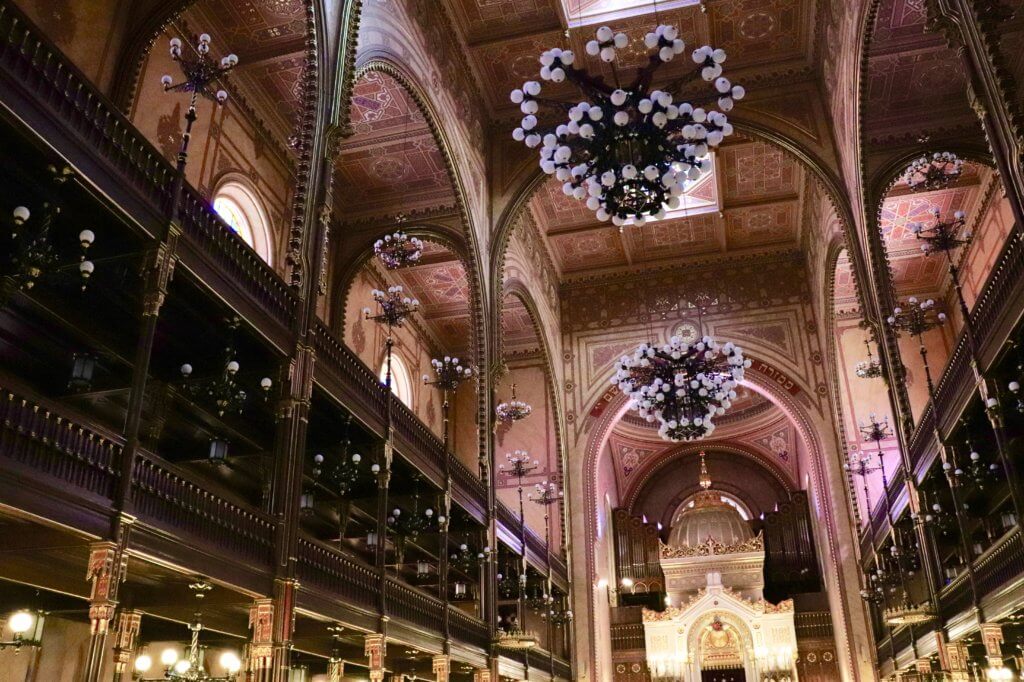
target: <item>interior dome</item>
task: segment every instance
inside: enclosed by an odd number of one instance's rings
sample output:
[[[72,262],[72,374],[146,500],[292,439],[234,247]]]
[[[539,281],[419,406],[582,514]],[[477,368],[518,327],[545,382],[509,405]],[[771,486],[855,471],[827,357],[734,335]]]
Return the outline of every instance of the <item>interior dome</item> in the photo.
[[[669,546],[688,547],[703,544],[712,539],[725,545],[735,545],[751,539],[753,534],[749,525],[742,517],[737,509],[722,500],[720,493],[710,490],[705,490],[697,495],[691,508],[685,510],[681,513],[670,531]]]

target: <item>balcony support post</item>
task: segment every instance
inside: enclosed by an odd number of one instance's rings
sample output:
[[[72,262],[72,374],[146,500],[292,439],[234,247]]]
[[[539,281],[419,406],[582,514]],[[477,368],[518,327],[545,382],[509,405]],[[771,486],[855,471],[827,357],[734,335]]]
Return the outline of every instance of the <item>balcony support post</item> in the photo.
[[[122,682],[125,678],[126,671],[129,681],[132,676],[133,661],[137,647],[142,615],[140,611],[128,609],[121,609],[116,614],[114,624],[115,641],[114,646],[114,659],[113,682]]]
[[[92,582],[89,602],[90,636],[85,663],[81,679],[82,682],[100,682],[106,651],[107,636],[115,614],[120,586],[126,577],[127,559],[125,549],[128,533],[121,533],[122,543],[106,541],[96,542],[90,546],[90,552],[86,575],[86,580]]]
[[[364,653],[367,658],[368,676],[370,682],[383,682],[385,674],[386,638],[385,634],[374,633],[365,635],[364,642]]]
[[[948,661],[948,666],[950,674],[950,678],[952,682],[966,682],[970,679],[969,662],[969,657],[966,645],[961,642],[945,643],[945,654]]]

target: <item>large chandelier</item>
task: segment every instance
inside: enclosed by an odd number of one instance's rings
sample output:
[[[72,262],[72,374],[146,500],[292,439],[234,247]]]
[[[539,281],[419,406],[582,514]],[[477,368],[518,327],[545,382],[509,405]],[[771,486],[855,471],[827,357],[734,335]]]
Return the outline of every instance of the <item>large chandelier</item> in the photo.
[[[904,177],[909,189],[914,192],[923,192],[943,189],[955,183],[961,177],[963,161],[951,152],[936,152],[930,155],[925,154],[911,162],[904,172]]]
[[[412,265],[418,262],[422,254],[423,243],[419,238],[412,237],[401,231],[396,231],[377,240],[374,245],[374,253],[389,271]]]
[[[708,153],[734,131],[725,114],[745,95],[745,90],[721,75],[726,51],[705,46],[693,50],[692,57],[697,66],[691,75],[672,82],[673,90],[699,77],[713,85],[718,109],[709,109],[704,102],[675,101],[669,89],[650,89],[657,67],[672,60],[686,48],[675,26],[661,25],[643,40],[653,52],[647,65],[639,70],[630,84],[607,85],[602,78],[575,67],[576,58],[572,50],[551,49],[541,53],[540,79],[559,83],[568,79],[587,97],[573,106],[540,98],[541,82],[531,80],[511,92],[512,102],[519,104],[524,117],[512,137],[532,148],[540,147],[540,167],[563,183],[564,193],[586,203],[599,219],[621,226],[631,221],[642,225],[648,217],[663,218],[668,210],[677,209],[688,182],[696,181],[709,166]],[[628,36],[603,25],[586,48],[588,54],[614,63],[617,52],[629,46]],[[550,128],[541,127],[537,116],[541,102],[568,111],[568,121]]]
[[[735,389],[751,362],[744,358],[741,348],[730,342],[720,345],[708,336],[691,345],[674,335],[666,345],[641,344],[631,356],[623,356],[611,381],[631,399],[631,407],[649,422],[659,421],[659,437],[674,442],[696,440],[710,435],[714,430],[713,417],[723,415],[736,397]]]

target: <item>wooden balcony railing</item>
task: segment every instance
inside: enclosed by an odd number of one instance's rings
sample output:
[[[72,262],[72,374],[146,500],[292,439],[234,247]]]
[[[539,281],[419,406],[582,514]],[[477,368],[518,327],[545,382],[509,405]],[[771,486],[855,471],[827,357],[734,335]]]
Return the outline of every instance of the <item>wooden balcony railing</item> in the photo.
[[[136,458],[132,473],[131,505],[133,513],[148,524],[175,532],[182,541],[196,540],[219,552],[242,558],[255,564],[267,565],[271,563],[274,538],[274,524],[270,517],[260,512],[229,501],[209,491],[202,485],[188,479],[185,474],[169,463],[149,454],[140,453]]]
[[[93,84],[8,1],[0,5],[0,83],[0,99],[29,121],[46,119],[48,125],[60,128],[69,141],[67,149],[57,148],[59,153],[84,155],[90,162],[106,164],[110,186],[100,188],[110,195],[131,191],[149,215],[132,217],[152,232],[169,212],[176,169]],[[207,267],[201,270],[227,279],[236,295],[228,299],[236,305],[244,301],[246,311],[269,317],[282,331],[288,331],[296,302],[282,279],[217,216],[207,201],[192,187],[185,188],[181,214],[186,244],[182,263],[191,270],[204,260]],[[33,106],[35,115],[17,109]]]
[[[449,606],[449,619],[451,634],[457,640],[485,649],[489,648],[490,642],[489,630],[485,622],[468,614],[457,608]]]
[[[123,448],[120,440],[75,423],[46,406],[19,396],[3,389],[0,393],[0,459],[5,462],[5,468],[22,468],[51,480],[55,486],[77,489],[105,499],[111,499],[118,478],[115,467]]]
[[[557,656],[553,657],[553,671],[556,678],[564,680],[573,680],[571,664],[567,661]]]
[[[386,584],[388,615],[434,632],[440,632],[442,628],[443,612],[444,608],[441,600],[422,592],[415,588],[389,578]]]
[[[797,637],[799,639],[804,638],[809,639],[813,638],[818,639],[831,639],[833,636],[833,627],[831,613],[826,611],[822,612],[808,612],[796,613],[794,617],[794,621]]]
[[[969,580],[966,571],[962,571],[957,577],[943,588],[939,594],[939,602],[942,615],[947,619],[971,607],[973,599]]]
[[[297,577],[301,585],[335,597],[339,600],[367,610],[376,610],[380,584],[379,578],[373,568],[357,560],[319,542],[308,538],[300,538],[298,543],[297,558]]]
[[[645,648],[645,633],[643,623],[622,623],[611,625],[611,646],[613,651],[641,650]]]
[[[976,584],[981,597],[985,597],[1010,584],[1024,575],[1024,541],[1019,530],[1015,528],[1002,538],[998,542],[975,561],[975,570]]]

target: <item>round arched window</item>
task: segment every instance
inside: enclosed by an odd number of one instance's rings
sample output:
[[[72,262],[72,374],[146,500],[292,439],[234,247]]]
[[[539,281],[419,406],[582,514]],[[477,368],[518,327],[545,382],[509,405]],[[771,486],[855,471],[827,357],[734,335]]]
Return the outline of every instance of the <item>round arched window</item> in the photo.
[[[247,186],[239,181],[232,180],[223,183],[217,190],[213,199],[213,208],[221,218],[241,239],[258,253],[268,264],[272,264],[273,251],[267,215],[257,195]]]
[[[412,399],[413,395],[411,375],[405,363],[399,355],[393,354],[391,360],[391,391],[400,401],[408,407],[412,408]],[[380,369],[380,379],[381,383],[386,383],[387,377],[387,361],[386,358]]]

